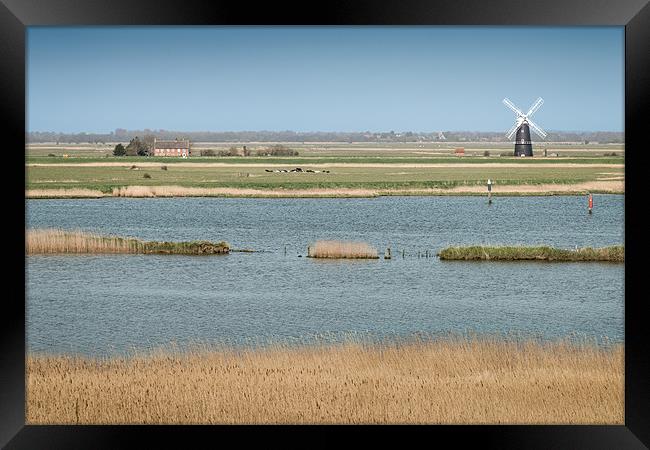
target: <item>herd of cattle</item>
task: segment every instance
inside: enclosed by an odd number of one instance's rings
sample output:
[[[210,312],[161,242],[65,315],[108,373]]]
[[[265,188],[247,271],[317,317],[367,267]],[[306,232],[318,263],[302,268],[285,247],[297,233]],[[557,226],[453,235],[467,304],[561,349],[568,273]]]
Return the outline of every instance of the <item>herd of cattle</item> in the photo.
[[[301,168],[297,168],[293,169],[277,169],[273,170],[269,169],[265,169],[266,172],[281,173],[330,173],[330,171],[328,170],[316,170],[308,169],[304,170]]]

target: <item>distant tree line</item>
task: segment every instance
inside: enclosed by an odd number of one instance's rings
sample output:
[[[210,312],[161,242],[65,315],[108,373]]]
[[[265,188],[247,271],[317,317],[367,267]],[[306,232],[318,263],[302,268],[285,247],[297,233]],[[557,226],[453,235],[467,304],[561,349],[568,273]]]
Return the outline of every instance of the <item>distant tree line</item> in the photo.
[[[81,143],[90,143],[101,144],[121,142],[129,142],[136,138],[144,142],[148,139],[172,140],[180,136],[194,142],[320,142],[416,142],[473,141],[508,142],[504,131],[491,132],[443,131],[444,140],[440,139],[439,131],[431,132],[397,132],[393,130],[386,132],[361,131],[357,132],[315,132],[269,131],[211,132],[185,132],[161,130],[133,130],[117,129],[113,132],[103,134],[95,133],[78,133],[74,134],[51,132],[26,132],[26,139],[28,143],[53,142],[58,144]],[[545,140],[550,142],[619,143],[624,142],[624,133],[602,131],[594,132],[550,131]]]
[[[249,156],[253,153],[249,150],[245,144],[243,147],[231,146],[230,149],[217,151],[210,149],[201,150],[201,156]],[[256,151],[256,156],[298,156],[299,152],[280,144],[276,144]]]

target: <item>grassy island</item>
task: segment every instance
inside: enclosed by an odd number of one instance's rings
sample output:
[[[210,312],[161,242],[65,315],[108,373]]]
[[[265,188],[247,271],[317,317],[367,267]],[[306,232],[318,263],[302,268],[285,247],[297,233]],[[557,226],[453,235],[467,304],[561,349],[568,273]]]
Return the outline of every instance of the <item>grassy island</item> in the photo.
[[[614,246],[599,248],[581,248],[573,250],[554,248],[546,246],[467,246],[463,247],[449,247],[440,251],[438,255],[441,260],[482,260],[505,261],[532,260],[569,262],[592,261],[615,262],[620,263],[624,262],[624,246]]]
[[[229,245],[225,242],[194,241],[190,242],[167,242],[143,241],[133,238],[127,238],[111,236],[103,236],[92,233],[77,231],[67,231],[56,229],[39,229],[35,230],[28,230],[26,234],[26,254],[84,253],[92,254],[119,253],[204,255],[209,254],[227,254],[230,250]]]

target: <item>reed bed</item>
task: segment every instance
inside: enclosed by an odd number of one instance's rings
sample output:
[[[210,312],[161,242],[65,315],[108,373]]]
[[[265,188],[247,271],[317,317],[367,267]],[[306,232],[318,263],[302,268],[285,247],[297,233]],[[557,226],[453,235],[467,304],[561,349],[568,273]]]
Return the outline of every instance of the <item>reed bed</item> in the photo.
[[[544,246],[529,247],[521,246],[468,246],[466,247],[451,247],[441,250],[438,254],[441,260],[482,260],[505,261],[527,260],[534,261],[538,260],[543,261],[577,262],[584,261],[596,261],[620,263],[624,262],[624,246],[614,246],[599,248],[581,248],[574,250],[561,249]]]
[[[26,198],[100,198],[106,195],[101,190],[82,188],[73,188],[69,189],[28,189],[25,194]]]
[[[68,231],[57,229],[36,229],[26,231],[26,254],[58,254],[62,253],[113,254],[135,253],[146,254],[183,254],[187,255],[210,254],[221,254],[228,253],[230,249],[228,244],[222,241],[215,243],[207,241],[175,242],[142,241],[137,239],[112,236],[104,236],[93,233],[78,231]]]
[[[620,344],[605,347],[559,342],[442,339],[438,340],[374,345],[351,342],[336,344],[293,347],[278,345],[260,349],[236,350],[225,348],[154,352],[148,355],[103,359],[32,354],[27,356],[26,420],[28,424],[314,424],[328,423],[347,424],[404,423],[439,424],[624,424],[624,347]]]
[[[316,243],[308,247],[308,257],[317,258],[332,258],[355,259],[378,259],[378,250],[363,242],[341,241],[317,241]]]
[[[219,188],[163,185],[159,186],[129,186],[112,188],[112,197],[150,198],[161,197],[237,197],[268,198],[329,198],[333,197],[354,198],[376,197],[380,195],[375,189],[337,188],[325,189],[318,188],[300,189],[272,189],[237,187],[223,187]]]

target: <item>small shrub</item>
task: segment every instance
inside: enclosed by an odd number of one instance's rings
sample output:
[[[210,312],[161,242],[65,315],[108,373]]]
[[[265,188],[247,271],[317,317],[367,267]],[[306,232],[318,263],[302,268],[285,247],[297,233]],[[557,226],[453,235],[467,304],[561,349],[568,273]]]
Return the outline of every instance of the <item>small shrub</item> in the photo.
[[[488,157],[490,156],[490,152],[487,150],[485,150],[483,154],[484,157]]]
[[[143,176],[143,178],[150,179],[151,177],[151,175],[147,173],[144,173]]]
[[[52,153],[50,153],[49,152],[48,157],[55,157],[56,155]]]
[[[161,168],[161,170],[167,171],[168,169],[166,165],[162,165]]]
[[[136,165],[132,165],[130,168],[131,170],[136,169],[137,169],[137,166]]]
[[[214,150],[210,149],[205,149],[207,150],[201,150],[201,156],[216,156],[216,154]]]
[[[125,147],[121,144],[117,144],[114,149],[113,151],[113,155],[116,156],[125,156],[127,153],[127,151]]]

